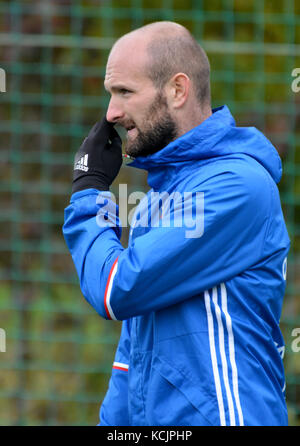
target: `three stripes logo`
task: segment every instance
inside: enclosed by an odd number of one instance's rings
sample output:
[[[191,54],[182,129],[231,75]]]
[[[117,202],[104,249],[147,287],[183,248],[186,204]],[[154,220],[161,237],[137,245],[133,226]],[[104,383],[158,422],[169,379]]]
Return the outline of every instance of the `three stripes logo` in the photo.
[[[244,425],[243,414],[240,401],[239,392],[238,370],[237,369],[234,337],[231,317],[228,310],[227,295],[226,285],[222,282],[220,287],[215,287],[211,290],[206,290],[204,293],[205,306],[207,315],[209,343],[214,380],[219,410],[220,422],[221,426],[232,425],[230,426]]]
[[[87,172],[89,170],[88,165],[88,154],[83,155],[78,161],[75,162],[74,166],[74,170],[81,170]]]

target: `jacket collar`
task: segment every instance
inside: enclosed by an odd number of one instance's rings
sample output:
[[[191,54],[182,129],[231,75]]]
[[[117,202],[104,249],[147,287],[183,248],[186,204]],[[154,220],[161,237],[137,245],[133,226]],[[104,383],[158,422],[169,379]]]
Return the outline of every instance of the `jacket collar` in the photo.
[[[148,182],[151,187],[157,188],[161,186],[169,171],[180,167],[184,164],[222,156],[231,156],[240,157],[246,155],[252,157],[266,169],[277,184],[281,180],[282,170],[281,160],[277,151],[271,143],[259,130],[254,127],[237,127],[234,119],[226,105],[212,109],[212,115],[199,125],[169,144],[161,150],[153,154],[146,157],[137,157],[129,166],[145,169],[149,172],[148,178]]]
[[[146,157],[138,157],[131,163],[127,165],[151,171],[155,167],[166,165],[173,165],[182,162],[204,159],[210,156],[211,148],[227,133],[231,126],[235,126],[235,121],[226,105],[211,110],[213,114],[198,126],[194,128],[170,143],[160,151]]]

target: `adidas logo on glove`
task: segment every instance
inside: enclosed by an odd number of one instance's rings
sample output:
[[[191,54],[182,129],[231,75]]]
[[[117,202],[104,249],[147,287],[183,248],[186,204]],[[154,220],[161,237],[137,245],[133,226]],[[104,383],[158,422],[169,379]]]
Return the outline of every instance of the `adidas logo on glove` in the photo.
[[[81,170],[87,172],[89,170],[88,165],[88,154],[86,154],[80,158],[77,162],[75,162],[74,166],[74,170]]]

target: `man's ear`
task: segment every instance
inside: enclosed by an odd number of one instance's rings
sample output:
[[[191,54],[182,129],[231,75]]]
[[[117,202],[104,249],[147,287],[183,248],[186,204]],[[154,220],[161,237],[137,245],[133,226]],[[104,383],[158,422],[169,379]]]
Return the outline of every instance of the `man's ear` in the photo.
[[[167,84],[166,88],[166,92],[168,100],[169,106],[174,109],[178,109],[182,107],[185,103],[188,97],[191,82],[189,77],[184,73],[177,73],[171,78]]]

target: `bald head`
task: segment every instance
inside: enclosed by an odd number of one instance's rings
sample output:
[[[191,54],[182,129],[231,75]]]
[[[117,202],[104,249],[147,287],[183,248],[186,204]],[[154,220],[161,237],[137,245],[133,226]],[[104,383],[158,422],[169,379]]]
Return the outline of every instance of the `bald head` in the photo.
[[[170,142],[179,137],[200,124],[211,115],[209,75],[209,63],[205,53],[187,29],[177,23],[169,22],[156,22],[133,31],[120,38],[114,45],[108,57],[104,85],[110,96],[110,100],[106,115],[108,121],[123,126],[127,131],[126,153],[133,156],[146,156],[163,148]]]
[[[145,74],[149,77],[157,89],[161,90],[172,76],[178,73],[185,73],[191,80],[193,87],[194,93],[201,108],[210,107],[210,67],[208,59],[205,52],[188,30],[180,24],[173,22],[161,21],[148,24],[125,35],[116,42],[112,50],[121,46],[132,47],[132,55],[142,59]]]

